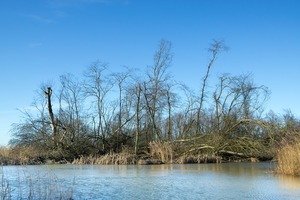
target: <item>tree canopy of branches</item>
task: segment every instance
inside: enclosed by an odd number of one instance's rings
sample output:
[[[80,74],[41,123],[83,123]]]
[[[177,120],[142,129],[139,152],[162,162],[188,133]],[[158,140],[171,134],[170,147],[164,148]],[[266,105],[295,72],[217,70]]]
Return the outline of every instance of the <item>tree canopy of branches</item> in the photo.
[[[274,155],[274,149],[284,134],[283,128],[293,129],[300,127],[299,122],[294,119],[291,113],[287,113],[282,120],[274,114],[270,113],[264,117],[264,103],[269,97],[270,92],[266,86],[255,84],[251,74],[234,75],[224,74],[218,77],[218,81],[213,89],[207,89],[208,79],[212,67],[219,53],[225,49],[223,41],[214,41],[209,50],[211,57],[199,88],[200,96],[191,89],[183,84],[179,84],[172,78],[171,71],[173,57],[171,41],[161,40],[153,58],[153,64],[147,67],[143,76],[136,75],[134,70],[127,68],[117,72],[111,72],[109,64],[97,61],[91,64],[81,77],[76,77],[71,74],[60,75],[60,82],[58,87],[44,86],[38,92],[33,105],[35,111],[21,111],[25,117],[22,123],[15,124],[12,129],[13,137],[10,142],[13,149],[33,148],[40,159],[68,160],[91,155],[96,156],[113,152],[120,153],[123,148],[131,149],[135,155],[142,155],[149,154],[149,146],[153,142],[170,144],[175,157],[190,154],[208,154],[226,157],[230,156],[263,158]]]

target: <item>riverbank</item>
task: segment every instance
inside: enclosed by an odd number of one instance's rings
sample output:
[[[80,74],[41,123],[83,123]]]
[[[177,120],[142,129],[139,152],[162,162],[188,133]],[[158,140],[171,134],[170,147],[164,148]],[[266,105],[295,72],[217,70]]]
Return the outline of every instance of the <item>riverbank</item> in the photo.
[[[29,149],[17,150],[6,147],[0,147],[0,165],[4,166],[7,165],[33,165],[56,164],[67,164],[90,165],[88,164],[97,165],[149,165],[172,164],[189,164],[212,163],[225,163],[248,162],[256,162],[276,160],[278,163],[278,167],[273,171],[277,173],[298,176],[300,175],[300,143],[296,142],[292,144],[287,143],[277,150],[276,156],[272,157],[258,157],[244,156],[244,155],[231,152],[223,152],[219,155],[213,154],[179,154],[166,145],[163,147],[153,143],[148,153],[146,152],[141,154],[135,155],[131,149],[125,148],[119,153],[111,152],[107,154],[94,156],[93,155],[76,157],[70,160],[62,159],[51,159],[46,157],[42,157],[36,152]]]
[[[260,160],[256,158],[251,157],[225,156],[224,157],[215,155],[199,154],[194,155],[190,154],[183,155],[177,156],[172,154],[175,152],[169,153],[161,151],[159,153],[151,151],[150,153],[146,154],[135,155],[128,150],[125,150],[119,153],[114,153],[112,152],[104,155],[94,156],[81,156],[72,160],[68,160],[64,159],[60,160],[50,159],[46,159],[32,155],[33,156],[24,156],[16,154],[13,150],[6,147],[0,147],[0,165],[32,165],[55,164],[83,164],[112,165],[146,165],[169,164],[189,164],[212,163],[242,162],[259,162]]]

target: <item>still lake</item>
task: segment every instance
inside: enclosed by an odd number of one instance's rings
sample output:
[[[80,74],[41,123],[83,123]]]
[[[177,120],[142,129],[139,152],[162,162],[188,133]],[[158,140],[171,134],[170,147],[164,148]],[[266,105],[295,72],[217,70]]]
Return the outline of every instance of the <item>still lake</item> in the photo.
[[[29,198],[38,199],[45,193],[50,197],[52,192],[61,194],[50,198],[56,198],[64,197],[71,193],[72,199],[162,199],[228,199],[300,199],[300,178],[275,174],[271,173],[276,164],[267,162],[265,163],[233,163],[211,164],[186,164],[182,165],[178,164],[154,165],[53,165],[31,166],[3,166],[0,172],[2,179],[2,193],[4,188],[8,187],[11,194],[11,199]]]

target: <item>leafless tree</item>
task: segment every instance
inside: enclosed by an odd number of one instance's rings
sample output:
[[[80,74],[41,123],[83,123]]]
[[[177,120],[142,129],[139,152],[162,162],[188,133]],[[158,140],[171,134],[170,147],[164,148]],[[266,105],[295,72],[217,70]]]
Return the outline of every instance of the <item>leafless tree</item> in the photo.
[[[61,137],[61,143],[63,147],[69,149],[73,153],[79,150],[81,145],[83,144],[79,144],[88,133],[87,131],[87,127],[85,123],[86,118],[84,118],[85,114],[84,107],[84,93],[82,85],[80,79],[71,74],[60,75],[60,81],[61,85],[58,97],[59,105],[59,121],[60,125],[65,128]],[[78,150],[74,150],[77,148]]]
[[[141,84],[138,84],[136,87],[136,107],[135,105],[136,111],[135,110],[136,118],[136,125],[135,142],[135,154],[137,155],[138,150],[139,140],[141,132],[140,128],[141,124],[140,119],[140,110],[141,94]]]
[[[47,89],[44,89],[44,91],[47,101],[47,105],[49,117],[51,129],[52,131],[52,135],[53,139],[56,138],[57,134],[57,126],[55,122],[54,115],[52,107],[51,97],[52,95],[52,89],[51,87],[47,87]]]
[[[253,83],[252,78],[249,74],[245,75],[236,76],[224,75],[219,78],[219,83],[213,95],[215,106],[215,121],[217,132],[221,132],[225,133],[232,129],[233,124],[236,124],[239,120],[252,119],[258,120],[263,108],[264,103],[268,98],[270,93],[267,87],[263,86],[257,86]],[[245,134],[247,132],[244,130]]]
[[[213,40],[213,42],[208,50],[211,54],[211,57],[209,63],[208,62],[206,73],[204,77],[203,76],[203,80],[201,88],[201,92],[199,102],[199,107],[197,113],[196,129],[196,133],[198,134],[202,131],[199,129],[201,129],[200,125],[201,115],[202,110],[205,97],[205,90],[207,83],[208,78],[210,73],[211,68],[216,60],[219,53],[227,49],[227,47],[225,46],[223,41]]]
[[[85,95],[88,101],[90,99],[92,107],[96,109],[95,116],[92,117],[92,120],[95,126],[94,132],[95,136],[95,140],[102,139],[102,150],[105,151],[105,145],[107,133],[108,123],[107,118],[107,112],[110,112],[110,107],[107,103],[108,94],[113,87],[112,79],[106,74],[108,65],[106,63],[94,62],[89,68],[85,74],[85,81],[84,83]]]
[[[157,119],[159,119],[158,112],[163,110],[164,106],[166,103],[166,88],[167,82],[170,78],[170,74],[167,71],[171,64],[173,56],[171,52],[171,43],[165,40],[161,40],[157,51],[154,56],[154,63],[149,69],[147,73],[148,79],[143,86],[143,92],[146,105],[147,111],[150,117],[152,135],[157,137],[160,140],[162,140],[161,132],[157,126]]]
[[[132,75],[132,69],[127,68],[125,69],[126,71],[124,72],[114,73],[113,76],[115,79],[117,84],[118,90],[118,100],[119,106],[118,104],[119,109],[118,114],[118,126],[117,131],[115,131],[117,134],[116,140],[117,146],[117,151],[119,151],[119,137],[122,133],[122,128],[124,125],[122,121],[124,111],[123,102],[124,90],[126,90],[126,82]],[[125,121],[127,124],[128,120],[128,111],[126,112],[127,116]]]

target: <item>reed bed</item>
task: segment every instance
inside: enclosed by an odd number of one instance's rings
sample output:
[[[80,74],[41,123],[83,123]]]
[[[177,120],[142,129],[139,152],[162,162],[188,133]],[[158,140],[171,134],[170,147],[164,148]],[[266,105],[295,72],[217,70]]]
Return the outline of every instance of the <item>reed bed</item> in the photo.
[[[300,141],[299,141],[292,144],[286,144],[284,145],[278,150],[277,155],[278,166],[277,167],[276,172],[279,173],[290,175],[300,176]]]
[[[149,143],[150,155],[150,156],[152,159],[156,159],[161,161],[164,163],[173,163],[173,152],[172,143],[170,142],[165,142],[153,141]]]
[[[176,163],[180,164],[197,163],[221,163],[221,157],[216,156],[212,155],[214,156],[203,155],[199,154],[200,155],[183,155],[179,157],[176,161]]]
[[[0,164],[1,166],[10,165],[31,165],[44,164],[43,161],[42,159],[41,161],[41,157],[43,157],[40,152],[36,150],[32,147],[28,147],[20,149],[14,149],[3,146],[0,146]]]
[[[96,156],[82,156],[79,158],[73,160],[72,164],[105,164],[103,165],[112,164],[124,165],[137,164],[156,164],[169,163],[173,163],[173,154],[172,147],[171,143],[167,142],[156,142],[154,141],[149,143],[149,146],[150,152],[145,155],[146,158],[140,158],[133,153],[128,148],[124,148],[121,153],[113,153],[113,152],[100,156],[94,157]]]
[[[97,157],[93,156],[83,156],[77,159],[73,159],[75,160],[71,163],[74,164],[96,164],[107,165],[111,164],[124,165],[136,164],[137,162],[136,156],[134,154],[124,153],[110,153],[105,155]]]
[[[0,165],[14,165],[19,164],[19,159],[15,156],[13,155],[12,150],[6,147],[2,146],[0,146]]]

